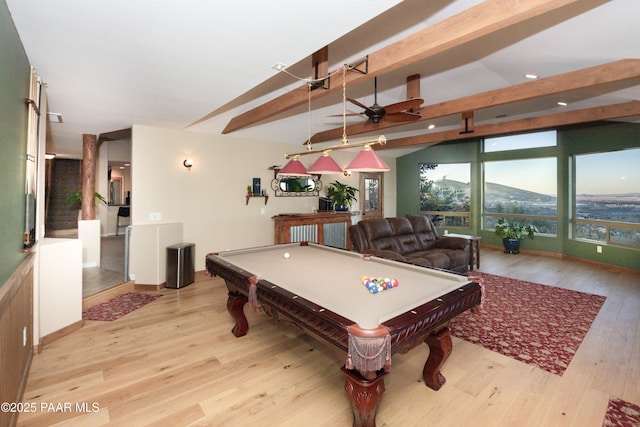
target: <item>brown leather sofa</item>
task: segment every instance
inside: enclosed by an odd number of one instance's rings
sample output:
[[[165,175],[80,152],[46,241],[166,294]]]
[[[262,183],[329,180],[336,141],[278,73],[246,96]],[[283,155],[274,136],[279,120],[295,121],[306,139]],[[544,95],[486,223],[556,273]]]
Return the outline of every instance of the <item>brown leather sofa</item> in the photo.
[[[380,218],[362,220],[348,228],[354,249],[358,252],[423,266],[432,267],[461,272],[468,271],[470,263],[470,252],[469,241],[463,238],[439,236],[429,217],[422,215],[408,215],[404,217]]]

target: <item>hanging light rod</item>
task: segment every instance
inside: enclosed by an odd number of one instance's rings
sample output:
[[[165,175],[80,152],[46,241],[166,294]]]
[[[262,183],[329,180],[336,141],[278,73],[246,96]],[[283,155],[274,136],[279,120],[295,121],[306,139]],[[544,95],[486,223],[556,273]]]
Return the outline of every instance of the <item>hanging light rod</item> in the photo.
[[[311,154],[322,153],[328,151],[333,151],[351,148],[356,147],[371,146],[376,144],[385,145],[387,141],[384,135],[380,135],[377,139],[373,140],[350,143],[348,141],[344,141],[342,144],[328,147],[313,149],[297,153],[285,153],[285,159],[289,159],[300,156]]]

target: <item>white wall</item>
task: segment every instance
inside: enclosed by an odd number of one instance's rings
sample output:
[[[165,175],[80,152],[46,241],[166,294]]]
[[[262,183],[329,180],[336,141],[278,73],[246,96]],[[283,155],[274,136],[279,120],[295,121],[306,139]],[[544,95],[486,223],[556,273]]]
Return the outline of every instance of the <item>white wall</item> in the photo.
[[[285,164],[284,153],[301,151],[301,144],[272,143],[245,139],[227,135],[215,135],[139,125],[134,125],[132,132],[132,225],[159,223],[182,223],[184,228],[183,242],[191,242],[196,244],[196,271],[203,270],[205,255],[214,251],[272,244],[274,240],[273,216],[282,213],[312,212],[318,205],[318,197],[275,197],[271,185],[273,173],[268,166]],[[395,159],[382,157],[393,170],[385,174],[385,216],[395,216]],[[261,185],[270,196],[265,207],[263,198],[252,198],[246,206],[246,187],[251,184],[253,176],[261,178]],[[356,173],[349,177],[332,175],[321,178],[324,186],[335,180],[358,187],[359,177]],[[337,162],[344,167],[355,155],[345,150],[332,153]],[[187,157],[195,161],[190,172],[182,164]],[[308,166],[317,156],[304,156],[300,159]],[[152,214],[160,214],[160,220],[150,220]],[[135,265],[133,257],[130,262]]]

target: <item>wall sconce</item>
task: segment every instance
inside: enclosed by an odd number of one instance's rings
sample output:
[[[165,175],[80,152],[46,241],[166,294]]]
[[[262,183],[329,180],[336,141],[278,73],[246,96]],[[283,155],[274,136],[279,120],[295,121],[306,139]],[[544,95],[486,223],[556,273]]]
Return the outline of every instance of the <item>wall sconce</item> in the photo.
[[[184,167],[188,169],[190,172],[192,165],[193,167],[193,159],[185,159],[183,162]]]

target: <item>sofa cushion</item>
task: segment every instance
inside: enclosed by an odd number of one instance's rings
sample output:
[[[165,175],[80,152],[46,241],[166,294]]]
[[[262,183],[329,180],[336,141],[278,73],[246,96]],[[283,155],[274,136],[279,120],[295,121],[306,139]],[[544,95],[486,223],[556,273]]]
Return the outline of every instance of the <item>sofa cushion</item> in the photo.
[[[390,225],[394,235],[414,234],[414,230],[411,223],[408,218],[400,217],[394,217],[392,218],[388,218],[386,219],[389,224]]]
[[[448,268],[452,268],[455,266],[468,265],[469,257],[469,252],[465,250],[445,249],[444,253],[449,257],[450,263]]]
[[[387,218],[395,237],[397,245],[401,254],[403,255],[412,253],[420,249],[420,246],[417,239],[410,222],[407,218],[397,217],[393,218]]]
[[[386,219],[382,218],[376,218],[374,219],[364,220],[359,223],[363,230],[368,241],[371,241],[386,237],[390,237],[393,236],[393,231],[390,224]]]
[[[437,249],[424,253],[419,256],[407,256],[406,258],[409,263],[433,267],[437,267],[441,268],[448,269],[452,266],[451,260],[444,251]],[[425,259],[428,264],[423,263]]]
[[[418,249],[422,250],[431,249],[434,245],[434,243],[438,236],[434,226],[426,216],[422,215],[407,215],[407,218],[411,224],[415,234],[419,246]]]

